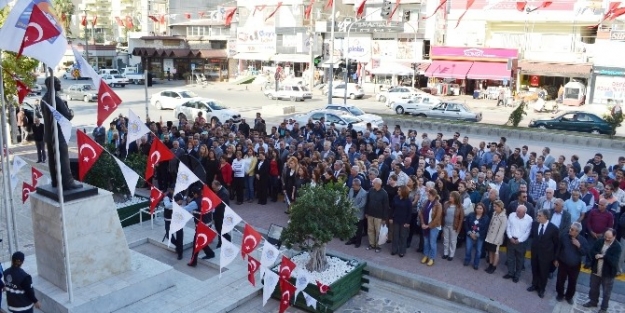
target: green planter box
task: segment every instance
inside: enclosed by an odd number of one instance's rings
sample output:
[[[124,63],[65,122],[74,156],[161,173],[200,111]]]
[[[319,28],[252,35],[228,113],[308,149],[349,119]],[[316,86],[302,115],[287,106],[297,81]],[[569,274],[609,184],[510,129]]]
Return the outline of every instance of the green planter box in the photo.
[[[118,215],[122,225],[122,227],[125,227],[139,223],[140,220],[138,212],[142,209],[148,207],[150,203],[149,199],[145,198],[144,197],[145,201],[134,204],[129,206],[123,207],[117,209]],[[143,218],[149,220],[150,217],[149,214],[143,213],[139,214],[144,214]],[[133,214],[137,214],[134,217]]]
[[[325,294],[321,294],[318,287],[314,281],[303,290],[318,301],[317,309],[308,306],[301,292],[298,296],[293,306],[302,310],[315,313],[332,313],[348,301],[353,297],[358,294],[360,290],[368,290],[363,285],[369,281],[363,276],[368,274],[365,270],[367,263],[359,260],[358,265],[350,272],[330,285],[330,291]],[[281,294],[278,283],[275,290],[272,294],[272,298],[279,300],[281,299]],[[353,261],[330,254],[326,255],[336,257],[347,262]],[[295,278],[291,277],[290,282],[295,285]]]

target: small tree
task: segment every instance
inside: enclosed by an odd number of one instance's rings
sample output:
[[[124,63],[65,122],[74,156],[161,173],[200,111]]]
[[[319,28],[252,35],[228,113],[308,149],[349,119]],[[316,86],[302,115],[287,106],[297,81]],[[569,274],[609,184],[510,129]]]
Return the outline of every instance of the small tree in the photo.
[[[527,115],[526,109],[527,107],[527,103],[525,100],[521,100],[523,101],[512,111],[506,124],[514,127],[518,127],[518,126],[523,119],[525,115]]]
[[[89,172],[85,175],[84,182],[102,189],[107,190],[115,194],[122,195],[129,195],[130,192],[122,173],[118,165],[111,155],[104,151]],[[147,161],[147,157],[139,153],[131,153],[123,162],[133,170],[141,175],[144,173]],[[103,147],[108,151],[115,151],[113,144],[108,144]],[[138,180],[137,187],[143,186],[144,182],[143,178]]]
[[[611,132],[610,137],[613,137],[616,133],[617,128],[621,126],[624,118],[622,111],[622,110],[619,104],[618,104],[611,107],[610,108],[609,112],[604,114],[603,117],[606,122],[610,125],[612,129],[612,134]]]
[[[291,209],[291,218],[289,224],[282,233],[281,239],[288,248],[295,246],[303,250],[310,251],[310,258],[306,265],[307,270],[321,272],[327,269],[326,244],[336,237],[346,241],[355,234],[357,218],[355,214],[355,208],[347,196],[347,187],[337,184],[326,184],[313,187],[307,186],[299,191],[299,196]]]

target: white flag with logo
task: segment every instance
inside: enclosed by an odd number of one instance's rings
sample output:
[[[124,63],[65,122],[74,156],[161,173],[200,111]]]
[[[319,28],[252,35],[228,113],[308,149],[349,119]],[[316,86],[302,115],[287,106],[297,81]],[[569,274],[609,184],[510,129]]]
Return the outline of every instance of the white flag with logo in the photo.
[[[121,170],[124,178],[130,191],[132,197],[133,196],[134,197],[137,184],[140,177],[136,172],[125,164],[120,160],[118,158],[114,157],[114,158]]]
[[[306,288],[311,281],[312,281],[309,276],[308,272],[302,269],[296,269],[296,274],[294,275],[296,279],[295,287],[296,287],[294,298],[297,298],[297,295]]]
[[[271,266],[275,263],[279,256],[279,252],[277,248],[269,242],[265,241],[263,246],[261,258],[260,263],[261,263],[260,274],[260,278],[262,279],[266,269]],[[267,271],[267,273],[269,272],[271,271]]]
[[[75,58],[74,68],[79,70],[81,77],[88,77],[92,79],[92,83],[95,87],[95,90],[99,90],[100,83],[101,79],[99,75],[95,71],[91,65],[86,61],[80,52],[76,50],[75,46],[72,46],[73,53]]]
[[[275,273],[269,270],[265,276],[263,283],[263,306],[265,306],[275,289],[279,279],[279,276]]]
[[[179,162],[179,166],[176,179],[175,185],[174,194],[178,194],[186,189],[192,184],[200,180],[183,162]]]
[[[12,169],[10,177],[11,189],[12,190],[14,190],[18,185],[19,179],[17,175],[20,170],[27,164],[22,158],[18,156],[14,156]]]
[[[69,142],[71,138],[72,131],[72,125],[70,121],[59,112],[55,109],[49,104],[45,101],[41,99],[41,102],[46,104],[51,113],[54,117],[57,122],[58,122],[59,130],[62,134],[65,139],[66,143],[70,143]],[[61,104],[59,105],[63,105],[65,104]]]
[[[220,279],[221,277],[222,269],[227,266],[235,259],[239,252],[240,248],[236,246],[222,236],[221,239],[222,244],[220,250]]]
[[[170,237],[168,241],[168,248],[171,241],[173,234],[180,230],[184,228],[188,221],[193,218],[192,214],[185,210],[179,205],[174,201],[172,204],[172,214],[170,227],[170,231],[169,233]]]
[[[139,139],[144,135],[150,133],[150,129],[140,119],[132,110],[129,110],[128,117],[128,128],[127,126],[128,131],[127,136],[127,149],[130,143]]]
[[[221,235],[227,234],[228,233],[234,229],[234,227],[242,221],[242,218],[236,213],[227,205],[224,203],[225,207],[224,216],[222,227]]]
[[[315,299],[311,296],[305,292],[302,292],[302,293],[304,296],[307,306],[311,307],[316,310],[317,304],[317,300]]]

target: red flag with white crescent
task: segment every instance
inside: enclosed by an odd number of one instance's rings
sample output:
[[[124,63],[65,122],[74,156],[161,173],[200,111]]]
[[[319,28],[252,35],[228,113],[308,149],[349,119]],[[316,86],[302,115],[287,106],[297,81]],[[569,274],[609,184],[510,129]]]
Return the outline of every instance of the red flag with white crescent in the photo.
[[[162,14],[164,15],[161,15],[159,19],[161,24],[165,24],[166,20],[166,15]]]
[[[158,164],[158,163],[171,160],[175,157],[173,153],[169,150],[165,144],[160,141],[160,139],[155,137],[151,145],[146,164],[145,179],[147,182],[151,179],[154,173],[155,168]]]
[[[29,197],[30,193],[35,192],[35,186],[33,186],[27,183],[28,182],[23,182],[22,193],[22,201],[24,204]]]
[[[124,24],[120,17],[118,16],[115,17],[116,22],[118,25],[119,26],[124,26]]]
[[[150,205],[149,210],[150,208],[150,214],[153,214],[155,209],[158,204],[163,198],[165,194],[162,192],[157,188],[153,186],[151,186],[150,195]]]
[[[185,14],[185,18],[190,19],[191,19],[191,13],[185,13],[184,16]]]
[[[29,87],[20,80],[14,78],[17,86],[17,90],[18,100],[19,104],[22,104],[24,99],[30,92],[31,91]]]
[[[358,6],[356,12],[356,18],[362,18],[363,15],[365,10],[365,5],[367,0],[362,0]]]
[[[290,305],[291,299],[294,295],[296,291],[296,287],[287,280],[280,277],[280,283],[281,297],[279,309],[279,313],[284,313],[286,310]]]
[[[474,4],[475,0],[467,0],[466,5],[466,7],[464,11],[460,16],[457,21],[457,23],[455,27],[456,28],[458,27],[461,21],[465,14],[466,14],[473,4]]]
[[[265,21],[266,21],[274,16],[281,7],[283,3],[284,2],[278,2],[276,7],[272,13],[267,17],[266,17]]]
[[[255,273],[257,272],[261,265],[259,261],[252,257],[253,256],[248,255],[248,280],[255,288]]]
[[[326,9],[330,9],[333,5],[333,1],[335,0],[327,0],[327,2],[325,8]]]
[[[32,186],[35,187],[36,187],[38,183],[38,179],[42,177],[43,175],[43,173],[36,168],[34,167],[33,166],[31,170]]]
[[[87,26],[87,18],[86,16],[82,16],[81,23],[82,26],[85,27]]]
[[[305,19],[310,19],[312,10],[315,2],[315,0],[311,0],[309,5],[306,8],[304,14]]]
[[[602,19],[597,25],[593,26],[589,26],[589,28],[595,28],[597,27],[606,20],[610,19],[614,12],[620,6],[620,2],[610,2],[607,10],[604,15]]]
[[[609,20],[612,21],[621,16],[625,14],[625,7],[620,7],[622,8],[617,8],[613,10],[612,14],[610,15]]]
[[[92,22],[91,21],[92,26],[96,26],[95,25],[97,22],[97,17],[98,19],[97,15],[93,17]]]
[[[254,229],[253,227],[248,224],[245,224],[242,242],[241,248],[241,252],[243,259],[247,253],[249,254],[256,249],[257,246],[259,245],[262,238],[261,234]]]
[[[117,109],[118,105],[122,103],[121,98],[102,80],[99,87],[98,93],[97,120],[97,125],[101,126],[108,117]]]
[[[153,15],[149,15],[148,17],[154,22],[158,22],[158,18],[157,17]]]
[[[23,38],[17,56],[18,59],[22,54],[23,50],[26,48],[47,40],[61,35],[60,30],[50,20],[40,8],[38,5],[32,5],[32,12],[25,30]]]
[[[394,5],[393,9],[390,14],[388,18],[389,22],[391,20],[397,10],[400,5],[400,1],[402,0],[396,0],[395,7]]]
[[[282,256],[281,264],[280,265],[278,274],[280,275],[281,279],[285,279],[287,280],[291,278],[293,270],[295,269],[296,265],[293,261],[288,258],[284,256]]]
[[[516,7],[518,11],[523,12],[525,9],[527,5],[527,2],[523,1],[525,2],[516,2]]]
[[[439,4],[435,10],[432,14],[432,15],[422,18],[424,19],[428,19],[436,15],[437,12],[446,4],[448,0],[440,0]]]
[[[134,28],[134,23],[133,25],[132,17],[130,16],[126,16],[126,17],[125,21],[126,20],[125,26],[127,29],[131,29]]]
[[[319,281],[316,281],[316,285],[317,285],[321,294],[326,294],[330,289],[331,288],[327,285],[325,285]]]
[[[204,185],[203,188],[202,193],[201,210],[201,214],[207,214],[213,211],[218,205],[222,203],[222,201],[217,194],[206,185]]]
[[[225,20],[225,26],[230,26],[230,25],[232,22],[232,20],[236,12],[237,8],[232,8],[226,13]]]
[[[209,227],[201,222],[196,223],[196,231],[194,251],[191,261],[192,263],[195,257],[199,252],[201,250],[210,244],[214,240],[217,235],[217,233]]]
[[[77,136],[78,158],[79,176],[79,180],[82,181],[91,168],[96,162],[102,153],[103,152],[103,148],[86,134],[80,130],[76,131]]]

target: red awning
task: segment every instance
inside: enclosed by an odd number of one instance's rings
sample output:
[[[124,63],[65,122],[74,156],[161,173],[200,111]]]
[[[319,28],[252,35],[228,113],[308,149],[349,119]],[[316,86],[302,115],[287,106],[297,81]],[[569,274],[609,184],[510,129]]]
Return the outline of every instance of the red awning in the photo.
[[[508,70],[507,63],[481,62],[474,62],[473,65],[467,74],[467,79],[498,80],[496,81],[510,80],[511,76],[511,70]]]
[[[425,76],[429,77],[444,78],[461,79],[465,79],[467,74],[471,68],[474,62],[448,61],[433,61],[426,71]]]

